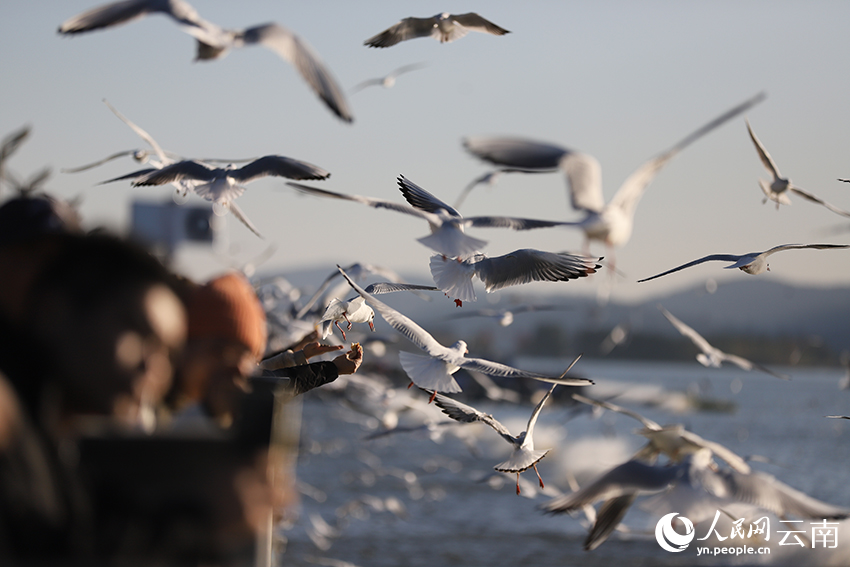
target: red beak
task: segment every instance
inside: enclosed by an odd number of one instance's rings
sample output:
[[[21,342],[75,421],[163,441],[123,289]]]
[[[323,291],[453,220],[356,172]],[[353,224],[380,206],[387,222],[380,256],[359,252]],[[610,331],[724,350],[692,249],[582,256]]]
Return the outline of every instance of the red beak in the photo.
[[[371,321],[369,321],[368,324],[372,332],[376,331],[375,330],[374,323]]]

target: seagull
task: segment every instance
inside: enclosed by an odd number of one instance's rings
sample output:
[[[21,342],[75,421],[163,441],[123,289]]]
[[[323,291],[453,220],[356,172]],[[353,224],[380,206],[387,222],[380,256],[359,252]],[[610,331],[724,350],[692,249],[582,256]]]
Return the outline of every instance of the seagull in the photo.
[[[395,69],[385,76],[366,80],[358,84],[351,89],[350,93],[353,94],[370,86],[381,86],[385,88],[391,88],[395,85],[396,79],[399,75],[415,70],[420,69],[426,66],[424,63],[412,63]]]
[[[111,27],[129,22],[151,14],[161,13],[172,17],[183,31],[197,39],[197,60],[209,60],[221,58],[232,49],[258,44],[269,49],[294,66],[315,93],[319,96],[332,112],[345,122],[352,122],[353,118],[342,90],[330,72],[319,57],[305,41],[289,30],[275,23],[269,23],[244,29],[226,29],[202,19],[196,10],[184,0],[125,0],[96,7],[67,20],[59,26],[58,33],[65,35],[71,35]]]
[[[509,459],[494,466],[496,471],[516,474],[516,494],[520,495],[519,474],[529,468],[534,468],[541,489],[545,487],[536,465],[539,461],[549,453],[550,449],[541,450],[534,448],[533,431],[539,415],[545,403],[549,399],[557,384],[553,384],[533,410],[527,424],[526,430],[516,436],[511,435],[507,428],[503,425],[490,414],[484,413],[470,406],[440,394],[435,395],[435,404],[442,409],[445,414],[457,421],[469,423],[478,421],[490,426],[504,439],[513,446],[513,451]]]
[[[780,204],[791,205],[787,192],[792,192],[812,202],[822,205],[833,212],[846,217],[850,217],[850,213],[839,208],[792,184],[790,180],[781,176],[778,168],[770,155],[752,129],[750,123],[746,120],[749,135],[755,146],[762,163],[771,175],[773,179],[769,182],[759,179],[759,184],[765,196],[763,204],[770,200],[774,200],[778,211]]]
[[[421,388],[436,392],[456,393],[462,390],[452,375],[462,368],[476,370],[488,375],[509,378],[529,378],[549,383],[576,386],[585,386],[593,384],[592,380],[581,378],[567,378],[563,375],[557,378],[518,369],[499,363],[479,358],[469,358],[465,356],[468,352],[467,343],[460,339],[450,347],[444,346],[412,320],[369,294],[353,281],[340,267],[339,270],[351,286],[371,306],[382,315],[388,324],[418,347],[426,352],[426,357],[403,351],[399,353],[401,364],[413,383]]]
[[[637,452],[632,458],[647,462],[654,462],[655,458],[662,453],[674,462],[680,462],[685,455],[692,454],[703,448],[711,451],[713,455],[722,459],[734,469],[744,474],[749,474],[751,469],[744,459],[721,444],[707,440],[696,434],[685,429],[683,424],[676,424],[663,426],[633,411],[604,400],[593,399],[574,392],[571,397],[579,402],[625,415],[639,421],[644,427],[636,432],[648,439],[648,444]]]
[[[374,311],[365,303],[365,299],[359,295],[346,301],[342,301],[337,298],[331,299],[320,321],[322,325],[322,339],[328,338],[332,331],[332,324],[337,327],[345,340],[345,331],[340,327],[339,322],[345,320],[348,325],[346,329],[351,330],[352,323],[367,323],[374,333]],[[399,291],[420,290],[440,291],[437,287],[431,286],[399,283],[379,282],[367,286],[364,291],[368,294],[375,295]]]
[[[330,177],[329,172],[309,163],[278,155],[266,155],[240,167],[230,164],[218,168],[197,160],[184,160],[159,168],[141,170],[103,182],[107,183],[127,179],[135,179],[133,186],[153,186],[182,181],[188,182],[194,192],[205,199],[226,206],[245,192],[244,184],[266,176],[276,176],[294,179],[322,180]]]
[[[781,251],[795,249],[829,249],[848,248],[850,245],[826,244],[788,244],[777,246],[763,252],[754,252],[742,255],[720,254],[712,254],[650,277],[637,281],[639,283],[651,280],[696,265],[709,261],[717,261],[734,262],[730,265],[724,267],[726,269],[737,268],[746,273],[753,275],[757,275],[770,270],[767,260],[768,256]]]
[[[500,326],[505,327],[510,326],[514,321],[514,315],[527,312],[544,311],[549,312],[557,310],[572,310],[568,306],[548,304],[549,305],[520,305],[507,309],[482,309],[471,311],[466,311],[452,315],[451,318],[482,317],[492,318],[496,320]]]
[[[466,235],[464,230],[466,226],[508,228],[516,230],[525,230],[561,226],[564,222],[499,216],[463,217],[454,209],[401,175],[397,180],[401,191],[410,204],[400,203],[357,195],[348,195],[291,182],[286,184],[301,192],[321,196],[358,202],[374,208],[383,208],[421,218],[427,221],[432,234],[418,239],[420,243],[445,256],[453,258],[470,256],[486,245],[485,241]]]
[[[728,354],[713,346],[697,332],[674,316],[659,304],[660,311],[682,335],[690,339],[702,352],[698,353],[696,358],[703,366],[719,368],[723,362],[729,362],[747,371],[758,370],[784,380],[791,379],[786,375],[777,373],[763,366],[736,355]]]
[[[713,456],[721,458],[740,473],[749,474],[751,469],[745,460],[721,444],[706,440],[696,434],[686,430],[682,424],[663,426],[637,413],[607,401],[591,399],[574,392],[573,399],[596,408],[602,408],[626,415],[640,422],[644,427],[636,432],[648,438],[648,443],[635,454],[631,460],[651,465],[655,464],[658,457],[662,453],[669,458],[671,462],[677,463],[701,450],[709,450]],[[617,527],[637,497],[637,493],[614,496],[603,503],[583,545],[587,551],[593,550],[604,542]]]
[[[665,165],[681,151],[700,138],[751,107],[766,97],[761,93],[738,105],[696,130],[667,150],[642,165],[629,176],[611,200],[606,205],[602,191],[600,164],[594,157],[567,149],[559,145],[516,138],[494,137],[469,137],[463,140],[464,147],[476,157],[499,166],[542,172],[554,172],[559,170],[566,175],[572,207],[585,213],[585,219],[571,224],[584,230],[587,248],[588,240],[600,240],[610,248],[623,246],[629,239],[632,232],[635,209],[646,188]]]
[[[638,460],[631,460],[612,469],[590,484],[573,493],[554,499],[543,506],[543,510],[553,514],[568,513],[599,501],[611,502],[629,496],[632,500],[641,495],[661,492],[671,489],[687,492],[692,501],[695,495],[702,499],[707,496],[721,500],[715,510],[726,502],[746,503],[771,512],[782,518],[793,516],[818,519],[842,519],[850,515],[850,510],[820,501],[790,487],[769,474],[758,471],[747,474],[725,469],[718,470],[712,460],[712,451],[702,448],[686,456],[680,463],[666,466],[651,465]],[[599,510],[600,522],[603,516],[610,513],[604,506]],[[688,513],[688,517],[696,523],[703,520]]]
[[[374,274],[379,276],[393,283],[403,283],[401,277],[394,271],[386,267],[365,263],[356,262],[344,268],[351,278],[357,281],[362,281],[367,275]],[[341,278],[340,270],[334,270],[322,283],[316,291],[296,314],[296,319],[303,319],[323,294],[329,289],[331,285],[337,278]],[[339,290],[337,287],[332,288],[326,297],[335,297],[344,293],[349,287],[345,281],[341,281]],[[415,290],[410,290],[417,295],[426,300],[431,300],[428,296]]]
[[[392,46],[403,41],[423,37],[432,37],[442,43],[447,43],[462,38],[470,31],[482,32],[500,36],[511,32],[496,25],[477,14],[471,12],[457,15],[446,13],[438,14],[429,18],[419,18],[411,17],[405,18],[389,28],[365,41],[364,45],[371,47],[384,48]]]
[[[127,125],[141,138],[150,145],[153,154],[148,154],[147,160],[153,168],[143,171],[151,171],[175,163],[171,153],[164,151],[151,135],[130,120],[111,105],[105,98],[103,103],[123,122]],[[252,232],[259,237],[263,238],[258,230],[236,203],[231,201],[226,207],[219,206],[218,209],[214,204],[213,211],[220,215],[229,210]],[[185,196],[195,186],[187,180],[178,180],[171,183],[176,187],[178,194]],[[125,176],[111,181],[130,177]]]
[[[596,263],[603,258],[581,256],[565,252],[556,253],[530,249],[520,249],[498,257],[488,257],[483,254],[475,254],[465,259],[453,259],[437,254],[430,257],[430,270],[437,286],[461,306],[463,301],[477,301],[472,281],[475,276],[485,284],[485,291],[489,293],[506,287],[538,281],[567,281],[584,277],[594,273],[602,266]]]

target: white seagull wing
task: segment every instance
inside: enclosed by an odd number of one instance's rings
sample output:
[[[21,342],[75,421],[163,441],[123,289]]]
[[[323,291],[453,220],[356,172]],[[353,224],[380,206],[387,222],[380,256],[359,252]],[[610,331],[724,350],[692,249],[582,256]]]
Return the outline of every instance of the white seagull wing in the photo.
[[[774,180],[780,179],[781,175],[775,163],[769,153],[752,129],[748,119],[747,118],[746,123],[748,132],[751,139],[754,144],[760,159],[764,166],[772,176]]]
[[[275,23],[270,23],[246,29],[242,34],[243,41],[247,44],[260,44],[270,49],[294,66],[311,88],[321,99],[338,117],[347,122],[352,122],[353,118],[343,91],[339,86],[336,80],[320,58],[313,50],[308,43],[289,30]]]
[[[418,347],[433,357],[451,361],[456,363],[457,356],[454,351],[442,345],[420,326],[404,315],[369,294],[352,280],[340,267],[340,271],[351,287],[371,306],[382,315],[388,324]]]
[[[681,151],[694,142],[725,123],[744,112],[762,100],[767,96],[763,93],[759,94],[730,109],[690,134],[666,151],[642,165],[626,179],[609,204],[610,207],[617,207],[624,211],[627,215],[632,216],[637,205],[645,190],[662,168]]]

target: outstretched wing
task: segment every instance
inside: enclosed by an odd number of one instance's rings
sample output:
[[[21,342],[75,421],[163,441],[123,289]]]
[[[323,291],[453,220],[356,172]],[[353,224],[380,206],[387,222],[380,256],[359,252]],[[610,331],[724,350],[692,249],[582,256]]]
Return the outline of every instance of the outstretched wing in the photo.
[[[435,404],[448,416],[454,420],[465,423],[481,422],[487,424],[491,427],[511,444],[516,444],[516,438],[497,420],[491,415],[480,411],[470,406],[439,393],[437,393],[434,400]],[[430,390],[429,393],[434,394]]]
[[[330,173],[321,168],[306,162],[278,155],[269,155],[257,159],[235,170],[228,172],[229,176],[243,183],[247,183],[258,178],[266,176],[276,176],[299,180],[319,180],[328,178]]]
[[[521,249],[502,256],[490,258],[481,255],[481,260],[474,263],[473,267],[477,276],[485,285],[488,292],[510,286],[528,283],[534,281],[566,281],[588,276],[601,267],[596,262],[602,259],[581,256],[565,253],[554,253],[530,249]]]
[[[338,117],[347,122],[352,122],[353,118],[343,91],[339,86],[336,80],[320,58],[304,40],[289,30],[275,23],[270,23],[246,29],[243,33],[243,38],[246,44],[253,44],[258,43],[270,49],[294,66],[310,87],[331,110]]]
[[[638,283],[644,282],[664,276],[708,261],[717,261],[738,262],[743,256],[739,255],[719,254],[713,254],[687,263],[666,271],[638,281]]]

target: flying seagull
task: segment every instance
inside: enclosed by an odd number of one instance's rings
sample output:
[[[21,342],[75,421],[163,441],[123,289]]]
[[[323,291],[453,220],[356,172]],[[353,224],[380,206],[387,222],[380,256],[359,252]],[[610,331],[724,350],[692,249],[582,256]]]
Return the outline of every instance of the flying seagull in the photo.
[[[299,310],[295,317],[302,320],[327,290],[327,297],[335,297],[344,293],[349,289],[348,285],[341,277],[339,270],[335,269],[325,279],[315,292]],[[343,268],[347,274],[356,281],[362,281],[367,275],[374,274],[393,283],[403,283],[401,277],[394,271],[386,267],[365,263],[356,262]],[[415,294],[426,300],[431,300],[427,295],[413,290]],[[339,284],[328,291],[331,286],[339,278]]]
[[[379,312],[389,325],[425,352],[425,356],[402,351],[399,353],[401,364],[413,383],[421,388],[436,392],[458,392],[462,390],[452,375],[461,368],[476,370],[488,375],[509,378],[529,378],[554,384],[577,386],[585,386],[593,384],[592,380],[581,378],[552,377],[522,370],[484,359],[465,357],[468,352],[466,341],[459,340],[450,347],[444,346],[415,322],[369,294],[352,280],[340,267],[339,270],[353,288],[372,307]]]
[[[331,334],[333,324],[339,329],[343,339],[347,338],[345,332],[339,325],[340,321],[346,321],[348,330],[352,328],[352,323],[368,323],[370,329],[374,332],[374,311],[365,303],[365,299],[359,295],[344,301],[332,297],[320,321],[322,325],[322,339],[326,338]],[[368,294],[376,295],[399,291],[422,290],[439,291],[438,287],[402,283],[380,282],[367,286],[364,291]]]
[[[542,172],[560,171],[565,175],[569,189],[569,196],[573,209],[584,212],[585,218],[572,224],[584,230],[586,240],[600,240],[610,248],[622,246],[629,240],[632,232],[635,209],[645,190],[664,166],[681,151],[700,138],[748,109],[766,97],[762,92],[727,111],[690,134],[670,148],[642,165],[628,177],[610,201],[606,204],[602,191],[600,164],[594,157],[567,149],[558,145],[517,138],[480,136],[466,138],[463,142],[464,147],[475,156],[498,166]]]
[[[850,218],[850,212],[841,209],[792,184],[790,180],[781,176],[778,168],[770,155],[752,129],[750,123],[746,120],[749,135],[755,146],[762,163],[772,177],[771,182],[759,179],[760,187],[765,195],[763,204],[770,200],[774,200],[778,211],[780,204],[790,205],[791,201],[788,197],[788,191],[796,194],[812,202],[819,204],[840,215]]]
[[[424,63],[413,63],[396,68],[388,74],[383,77],[368,79],[359,83],[352,88],[350,93],[353,94],[370,86],[381,86],[385,88],[391,88],[395,85],[396,79],[399,75],[415,70],[420,69],[426,66]]]
[[[626,415],[640,422],[644,427],[636,432],[647,438],[648,442],[632,457],[632,461],[653,465],[662,452],[672,463],[679,463],[701,450],[709,450],[711,454],[724,460],[737,471],[744,474],[750,473],[751,469],[745,460],[721,444],[707,440],[692,432],[686,430],[682,424],[676,424],[663,426],[635,412],[609,402],[589,398],[573,392],[572,398],[580,402]],[[637,491],[610,497],[602,504],[584,543],[585,550],[591,551],[602,544],[618,526],[638,495]]]
[[[788,244],[774,247],[764,252],[754,252],[742,255],[720,254],[712,254],[650,277],[638,281],[638,283],[648,281],[696,265],[709,261],[718,261],[733,262],[724,269],[737,268],[746,273],[753,275],[757,275],[770,270],[767,259],[770,255],[785,250],[810,248],[815,249],[827,249],[848,248],[850,245],[826,244]]]
[[[764,372],[781,379],[788,380],[789,376],[777,373],[763,366],[736,355],[726,353],[713,346],[697,332],[677,318],[659,304],[660,311],[682,335],[690,339],[701,352],[697,354],[696,358],[703,366],[719,368],[723,362],[729,362],[747,371],[758,370]]]
[[[505,228],[521,230],[562,226],[564,222],[513,217],[493,216],[463,217],[454,209],[404,177],[400,175],[398,182],[401,191],[411,204],[401,203],[358,195],[349,195],[290,182],[286,184],[302,193],[357,202],[376,208],[382,208],[418,217],[427,221],[431,230],[431,234],[418,239],[420,243],[447,257],[466,257],[475,253],[488,242],[464,234],[466,226]]]
[[[494,469],[500,472],[516,473],[516,494],[520,495],[519,477],[520,473],[532,467],[537,475],[540,487],[545,487],[536,465],[551,449],[534,449],[533,431],[539,415],[545,403],[549,399],[557,384],[553,384],[533,410],[529,418],[525,431],[516,436],[511,435],[508,429],[491,415],[480,411],[470,406],[440,394],[436,394],[435,403],[449,417],[460,422],[470,423],[478,421],[484,423],[492,428],[513,447],[513,451],[509,459],[496,465]]]
[[[150,172],[175,163],[175,159],[159,145],[153,137],[143,129],[131,121],[104,99],[104,104],[123,122],[150,146],[153,153],[147,152],[146,161],[153,167],[141,171]],[[253,233],[262,239],[263,237],[255,226],[236,203],[232,201],[225,206],[214,204],[213,209],[216,214],[223,215],[228,210]],[[184,196],[195,187],[189,180],[181,179],[172,182],[180,195]],[[110,181],[120,179],[133,178],[136,174],[131,174]]]
[[[211,60],[221,58],[234,48],[259,44],[269,49],[294,66],[311,88],[323,101],[333,113],[346,122],[352,122],[353,118],[342,90],[330,72],[319,57],[305,41],[289,30],[275,23],[268,23],[244,29],[226,29],[203,19],[191,5],[183,0],[124,0],[95,7],[63,22],[58,29],[59,34],[69,35],[107,28],[126,23],[153,14],[160,13],[170,16],[183,30],[197,40],[197,60]]]
[[[489,257],[483,254],[476,254],[464,259],[453,259],[437,254],[430,258],[430,270],[437,286],[461,306],[463,301],[477,301],[472,279],[476,277],[485,284],[485,291],[489,293],[506,287],[538,281],[558,282],[581,278],[595,273],[601,266],[596,263],[603,258],[581,256],[565,252],[556,253],[530,249],[520,249],[501,256]]]
[[[181,181],[188,182],[194,192],[205,199],[226,206],[245,192],[244,184],[266,176],[275,176],[296,179],[319,180],[329,178],[330,172],[309,163],[278,155],[266,155],[240,167],[230,164],[218,167],[196,160],[184,160],[159,168],[141,170],[103,182],[104,183],[127,179],[135,179],[133,186],[155,186]]]
[[[500,36],[511,32],[496,25],[477,14],[472,12],[458,15],[442,13],[429,18],[422,18],[408,17],[380,33],[366,40],[363,44],[370,47],[383,48],[392,46],[403,41],[423,37],[432,37],[442,43],[447,43],[462,38],[470,31],[482,32]]]

